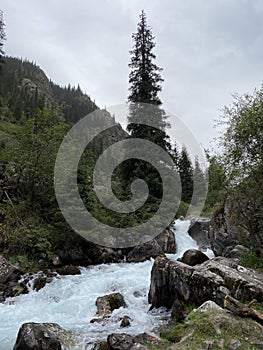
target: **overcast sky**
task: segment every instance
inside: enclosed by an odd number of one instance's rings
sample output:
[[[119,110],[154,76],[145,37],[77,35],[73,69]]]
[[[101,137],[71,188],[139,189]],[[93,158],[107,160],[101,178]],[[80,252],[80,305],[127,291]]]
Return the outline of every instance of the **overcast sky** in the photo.
[[[135,32],[141,9],[145,10],[148,23],[152,28],[156,43],[156,63],[163,68],[162,74],[164,81],[161,96],[164,108],[181,119],[193,133],[199,142],[206,147],[216,134],[213,121],[218,118],[222,107],[231,103],[232,99],[231,94],[235,92],[242,93],[251,92],[262,84],[263,62],[263,0],[257,0],[91,0],[1,0],[0,7],[3,10],[7,37],[5,51],[9,55],[27,58],[37,63],[53,81],[61,85],[80,85],[101,108],[125,102],[128,94],[129,52],[132,46],[131,33]]]

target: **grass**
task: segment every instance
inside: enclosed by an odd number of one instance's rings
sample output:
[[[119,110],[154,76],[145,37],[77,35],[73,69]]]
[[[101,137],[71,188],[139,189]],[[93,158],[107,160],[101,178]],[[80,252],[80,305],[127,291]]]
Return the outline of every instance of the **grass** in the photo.
[[[231,341],[239,341],[241,344],[238,350],[250,350],[254,349],[254,343],[263,343],[263,336],[262,327],[258,324],[250,319],[243,319],[233,315],[224,311],[212,310],[204,313],[192,311],[188,316],[185,323],[175,324],[169,327],[165,330],[161,332],[161,343],[157,346],[151,346],[150,349],[167,350],[181,350],[190,349],[188,350],[202,349],[206,347],[205,343],[211,342],[212,346],[211,348],[217,350],[230,348]],[[263,308],[263,304],[259,304],[258,307]]]

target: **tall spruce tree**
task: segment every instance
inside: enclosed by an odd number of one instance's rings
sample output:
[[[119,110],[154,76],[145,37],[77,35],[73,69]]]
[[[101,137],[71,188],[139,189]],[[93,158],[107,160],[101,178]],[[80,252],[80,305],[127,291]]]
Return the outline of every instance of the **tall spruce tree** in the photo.
[[[154,62],[156,57],[153,51],[155,45],[152,30],[146,23],[146,16],[143,10],[140,16],[140,20],[137,27],[137,32],[132,34],[132,38],[134,42],[134,46],[130,52],[131,56],[131,60],[129,64],[131,71],[129,75],[130,93],[128,97],[128,101],[130,105],[127,128],[131,135],[131,137],[137,137],[149,140],[159,145],[165,149],[170,150],[170,145],[169,138],[164,129],[169,125],[166,120],[167,118],[164,111],[159,108],[156,108],[150,112],[149,118],[153,120],[156,128],[151,127],[136,123],[138,116],[138,104],[143,103],[158,106],[162,104],[158,94],[162,90],[161,85],[163,80],[160,74],[162,68],[158,67]],[[149,113],[148,109],[145,113]]]
[[[134,43],[131,52],[130,50],[131,58],[129,65],[131,69],[129,76],[129,97],[128,95],[129,109],[128,122],[127,129],[131,138],[140,138],[151,142],[159,146],[166,151],[170,151],[171,147],[169,137],[166,133],[165,129],[169,126],[165,112],[160,107],[162,103],[158,94],[161,90],[161,83],[164,81],[159,73],[163,70],[154,63],[156,57],[153,51],[155,44],[152,30],[147,24],[145,12],[142,10],[136,32],[131,35]],[[162,180],[158,172],[150,163],[132,157],[123,164],[121,168],[123,189],[126,195],[132,181],[139,178],[145,180],[148,186],[149,192],[148,200],[145,204],[147,208],[148,213],[156,210],[161,200],[163,192],[163,187]],[[132,154],[133,149],[126,149],[127,154]],[[147,158],[147,152],[146,148],[141,150]],[[161,161],[161,157],[157,153],[155,156]],[[128,197],[132,193],[128,192]]]

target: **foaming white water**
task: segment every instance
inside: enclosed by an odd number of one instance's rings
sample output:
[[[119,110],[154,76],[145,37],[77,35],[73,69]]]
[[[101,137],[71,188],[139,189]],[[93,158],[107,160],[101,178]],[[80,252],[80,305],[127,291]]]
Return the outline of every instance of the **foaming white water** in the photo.
[[[149,308],[147,298],[150,282],[150,273],[152,265],[152,261],[147,261],[143,263],[131,264],[120,263],[120,264],[101,265],[88,268],[82,268],[81,275],[67,276],[56,279],[38,292],[32,291],[28,294],[13,298],[9,298],[4,304],[0,304],[0,348],[3,350],[11,350],[15,342],[16,335],[21,325],[26,322],[54,322],[59,324],[64,328],[68,330],[79,331],[82,333],[83,343],[91,342],[98,339],[102,339],[112,332],[123,331],[119,328],[121,316],[128,315],[132,318],[131,327],[125,329],[126,333],[137,334],[143,331],[150,331],[156,326],[161,323],[166,314],[163,309],[153,312],[148,312]],[[108,324],[104,326],[97,323],[90,324],[90,320],[95,316],[96,310],[95,302],[97,297],[117,291],[123,294],[127,307],[115,310]],[[78,349],[85,349],[85,344]]]
[[[173,258],[177,258],[182,256],[185,251],[189,249],[198,249],[198,246],[196,242],[187,232],[190,225],[190,220],[176,220],[174,226],[176,243],[177,245],[177,251],[175,255],[169,255],[169,257]]]
[[[113,332],[124,332],[134,334],[151,331],[165,320],[168,314],[162,309],[150,312],[147,298],[150,284],[150,275],[153,261],[147,261],[143,263],[125,263],[102,265],[81,269],[81,275],[57,277],[49,284],[38,292],[32,291],[28,294],[9,299],[4,303],[0,305],[0,350],[11,350],[14,345],[17,333],[21,325],[26,322],[53,322],[57,323],[67,330],[80,332],[83,340],[77,350],[87,350],[86,344],[99,340],[105,339],[107,335]],[[95,323],[91,324],[90,320],[95,316],[96,310],[95,302],[98,297],[114,292],[120,292],[124,297],[127,307],[115,310],[106,325]],[[187,233],[190,222],[177,220],[175,224],[176,238],[178,251],[176,255],[168,255],[172,258],[176,258],[182,255],[186,249],[197,248],[197,244]],[[120,328],[120,320],[125,314],[132,318],[131,327],[124,329]]]

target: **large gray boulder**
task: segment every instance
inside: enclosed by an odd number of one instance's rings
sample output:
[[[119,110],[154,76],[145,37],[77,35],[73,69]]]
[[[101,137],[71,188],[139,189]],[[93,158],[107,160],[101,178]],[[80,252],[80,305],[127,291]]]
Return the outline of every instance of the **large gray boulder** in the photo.
[[[75,342],[74,341],[72,333],[66,331],[61,327],[57,324],[53,323],[32,323],[24,323],[19,330],[15,344],[13,350],[61,350],[63,347],[68,348],[73,348]]]
[[[157,236],[156,235],[155,239],[160,246],[164,253],[171,254],[175,254],[176,252],[176,247],[175,234],[173,230],[169,228],[167,228]]]
[[[158,256],[163,256],[165,255],[162,249],[158,243],[155,239],[153,239],[139,245],[135,247],[132,251],[128,253],[127,258],[127,262],[142,262],[150,259],[151,258],[155,258]]]
[[[244,301],[255,299],[262,303],[263,299],[263,275],[256,272],[250,269],[247,269],[237,264],[230,259],[219,257],[209,260],[200,265],[194,266],[190,266],[178,261],[170,260],[165,257],[158,257],[153,266],[151,274],[151,284],[148,298],[153,307],[159,307],[164,306],[171,309],[175,300],[179,300],[187,304],[194,304],[199,305],[208,300],[211,300],[222,306],[223,305],[224,297],[228,294],[239,300]]]

